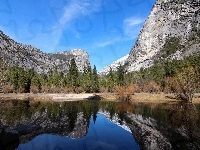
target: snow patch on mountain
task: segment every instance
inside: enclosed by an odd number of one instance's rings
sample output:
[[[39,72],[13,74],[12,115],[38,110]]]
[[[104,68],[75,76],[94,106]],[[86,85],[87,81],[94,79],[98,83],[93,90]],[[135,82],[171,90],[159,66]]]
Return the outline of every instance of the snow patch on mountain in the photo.
[[[98,73],[104,75],[105,75],[109,73],[111,67],[113,71],[117,71],[118,66],[120,65],[124,65],[126,63],[129,56],[129,54],[126,55],[119,59],[115,61],[109,65],[103,68],[103,70]]]

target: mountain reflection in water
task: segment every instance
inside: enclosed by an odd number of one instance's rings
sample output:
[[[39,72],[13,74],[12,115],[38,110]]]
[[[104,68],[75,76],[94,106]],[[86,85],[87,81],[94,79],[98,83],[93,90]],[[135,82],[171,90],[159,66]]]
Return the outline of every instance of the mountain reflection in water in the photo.
[[[28,143],[26,144],[21,144],[18,149],[19,150],[32,149],[56,149],[67,150],[67,149],[71,150],[71,149],[75,150],[80,149],[90,150],[99,149],[120,150],[125,149],[129,150],[135,149],[139,149],[139,146],[135,143],[131,133],[130,133],[122,128],[119,127],[105,118],[103,115],[99,114],[98,113],[97,118],[95,125],[91,120],[90,125],[88,131],[86,135],[80,138],[74,139],[72,139],[68,137],[63,137],[55,135],[49,134],[43,134],[38,136]]]
[[[89,101],[67,102],[60,103],[50,102],[46,103],[27,101],[1,101],[0,106],[0,136],[0,149],[7,148],[9,144],[5,139],[12,139],[9,137],[18,135],[18,144],[15,144],[18,150],[27,149],[200,149],[200,119],[199,115],[200,109],[200,105],[186,104],[137,104],[131,105],[126,103],[122,103],[95,101]]]

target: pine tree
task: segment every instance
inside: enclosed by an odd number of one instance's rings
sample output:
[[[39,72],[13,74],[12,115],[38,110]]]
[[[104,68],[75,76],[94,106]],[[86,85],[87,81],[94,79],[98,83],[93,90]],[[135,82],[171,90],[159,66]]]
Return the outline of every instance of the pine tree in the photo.
[[[88,93],[92,92],[92,73],[90,64],[87,64],[87,66],[84,66],[84,69],[82,77],[82,82],[81,83],[84,91]]]
[[[95,64],[93,69],[92,76],[92,91],[95,92],[99,92],[100,91],[99,82],[99,78],[97,72]]]
[[[117,69],[117,81],[118,85],[122,86],[125,85],[125,77],[124,77],[126,72],[125,68],[126,67],[120,64],[118,68]]]
[[[112,70],[112,69],[111,67],[107,76],[108,80],[107,84],[108,90],[108,92],[113,92],[113,89],[115,85],[115,76]]]
[[[8,73],[8,67],[4,61],[0,58],[0,91],[2,86],[3,88],[3,84],[4,86],[7,82],[6,77]]]
[[[48,84],[48,78],[47,74],[43,73],[42,72],[39,76],[41,84],[41,86],[44,86]]]
[[[39,75],[35,75],[35,77],[34,75],[31,81],[31,87],[33,88],[35,86],[37,91],[40,92],[41,92],[42,87],[41,80],[40,76]]]
[[[19,77],[20,79],[19,69],[18,65],[16,65],[14,66],[9,68],[9,72],[8,79],[13,86],[15,91],[17,91],[18,90],[20,85],[19,84]]]
[[[68,77],[69,81],[69,85],[72,87],[76,87],[80,86],[80,82],[79,78],[78,69],[76,65],[75,59],[73,59],[75,58],[71,59],[69,68]]]

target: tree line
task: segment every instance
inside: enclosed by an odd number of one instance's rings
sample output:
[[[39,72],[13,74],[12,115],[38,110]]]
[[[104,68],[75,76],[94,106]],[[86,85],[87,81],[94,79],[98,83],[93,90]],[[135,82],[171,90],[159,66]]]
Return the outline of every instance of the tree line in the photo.
[[[70,62],[68,74],[64,74],[64,73],[57,70],[59,69],[55,67],[55,68],[51,70],[48,74],[43,73],[39,74],[34,71],[34,69],[31,69],[25,70],[17,65],[15,65],[11,67],[9,67],[7,75],[7,80],[6,84],[3,85],[4,92],[23,92],[27,93],[28,92],[38,93],[42,92],[51,93],[57,92],[55,93],[63,92],[67,93],[72,92],[79,93],[84,91],[87,92],[99,92],[99,78],[97,72],[95,64],[93,69],[90,65],[91,64],[87,64],[84,68],[83,74],[79,72],[74,59],[73,58]]]
[[[127,72],[126,68],[128,64],[118,66],[117,71],[113,71],[111,67],[107,75],[98,75],[97,70],[95,64],[92,69],[89,63],[84,67],[83,72],[79,72],[74,59],[72,59],[69,66],[69,70],[67,74],[60,72],[56,67],[47,74],[42,73],[40,74],[37,73],[32,69],[25,70],[17,65],[10,67],[6,72],[6,83],[2,86],[5,93],[11,92],[15,92],[52,93],[68,93],[72,92],[77,93],[85,92],[87,93],[110,92],[114,92],[119,94],[119,98],[125,99],[129,99],[131,95],[137,92],[163,92],[170,93],[168,92],[176,93],[177,98],[191,101],[193,96],[194,92],[199,92],[200,58],[200,53],[195,53],[192,55],[188,56],[181,60],[177,60],[165,59],[154,62],[154,65],[148,68],[141,68],[140,70],[131,72]]]

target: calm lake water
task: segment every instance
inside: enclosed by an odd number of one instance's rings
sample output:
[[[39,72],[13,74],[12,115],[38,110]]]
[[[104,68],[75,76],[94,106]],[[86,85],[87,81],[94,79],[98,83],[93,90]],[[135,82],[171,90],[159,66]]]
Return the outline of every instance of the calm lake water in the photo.
[[[102,114],[98,114],[97,117],[95,124],[91,118],[90,123],[87,134],[80,138],[71,138],[69,137],[50,134],[43,134],[35,137],[34,139],[27,143],[19,145],[18,150],[28,150],[32,149],[51,150],[68,150],[72,149],[77,150],[79,149],[92,150],[96,149],[97,150],[107,149],[112,150],[120,150],[125,149],[130,150],[135,149],[139,149],[139,145],[135,142],[133,137],[131,133],[127,131],[105,118]]]
[[[0,149],[33,150],[76,150],[80,149],[87,150],[119,150],[156,149],[200,149],[200,105],[186,104],[133,104],[109,102],[93,101],[65,102],[61,103],[51,102],[46,103],[23,101],[0,101]]]

